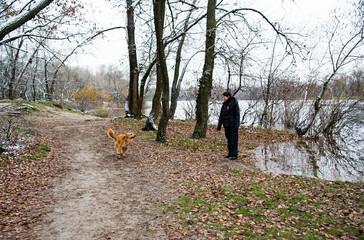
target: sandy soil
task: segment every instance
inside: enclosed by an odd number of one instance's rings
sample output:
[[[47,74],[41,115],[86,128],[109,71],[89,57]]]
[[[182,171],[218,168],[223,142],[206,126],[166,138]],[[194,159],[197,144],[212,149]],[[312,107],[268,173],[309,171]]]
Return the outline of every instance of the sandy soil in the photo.
[[[137,139],[124,158],[118,158],[113,147],[113,141],[105,134],[111,123],[106,119],[65,112],[58,112],[49,108],[49,115],[32,119],[37,131],[62,144],[62,146],[53,146],[68,169],[64,176],[56,180],[51,193],[53,200],[45,218],[37,225],[36,229],[41,239],[168,239],[162,227],[164,221],[158,212],[159,206],[164,201],[172,198],[167,181],[164,177],[163,169],[154,165],[150,150],[146,143]],[[147,150],[150,157],[144,157]],[[116,134],[121,131],[116,129]]]

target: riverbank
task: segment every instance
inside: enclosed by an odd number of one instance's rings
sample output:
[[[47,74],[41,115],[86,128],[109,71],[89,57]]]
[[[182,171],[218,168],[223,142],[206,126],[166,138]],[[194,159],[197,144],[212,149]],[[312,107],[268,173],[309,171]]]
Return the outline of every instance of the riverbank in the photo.
[[[206,139],[198,140],[190,139],[194,125],[193,121],[171,121],[167,130],[168,144],[155,143],[155,132],[145,132],[141,130],[144,122],[131,119],[121,119],[113,120],[66,112],[47,107],[33,112],[29,118],[30,128],[40,139],[40,148],[36,148],[31,156],[26,150],[13,165],[2,169],[1,178],[0,214],[2,219],[1,238],[44,239],[74,238],[82,236],[89,239],[255,239],[363,239],[364,206],[363,197],[364,185],[360,183],[336,182],[295,176],[266,174],[254,167],[255,159],[251,150],[262,144],[299,140],[296,135],[281,131],[258,129],[240,129],[239,147],[240,151],[239,159],[235,161],[225,160],[226,144],[223,132],[217,132],[214,125],[209,127]],[[132,131],[138,136],[124,158],[117,158],[112,141],[106,136],[106,131],[110,126],[117,133]],[[35,166],[43,175],[32,174]]]

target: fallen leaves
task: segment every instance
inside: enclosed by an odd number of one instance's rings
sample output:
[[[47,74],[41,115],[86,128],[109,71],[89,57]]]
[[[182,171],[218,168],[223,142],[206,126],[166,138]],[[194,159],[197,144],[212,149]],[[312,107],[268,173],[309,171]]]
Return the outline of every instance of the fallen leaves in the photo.
[[[52,150],[48,146],[44,144],[46,142],[50,143],[50,140],[39,137],[28,137],[22,144],[25,145],[19,150],[15,152],[7,151],[0,156],[2,165],[0,172],[0,214],[1,218],[0,227],[0,239],[11,239],[15,238],[24,239],[31,239],[36,237],[32,229],[35,225],[43,216],[45,212],[44,208],[50,201],[44,192],[50,187],[51,179],[59,173],[60,169],[56,153],[52,152],[44,154]]]
[[[226,150],[226,143],[223,135],[216,135],[215,128],[210,125],[207,138],[202,140],[191,140],[189,136],[193,131],[193,123],[177,121],[169,123],[167,135],[170,140],[168,144],[155,143],[155,134],[151,132],[144,132],[140,130],[144,123],[140,121],[123,119],[110,124],[117,130],[133,131],[137,136],[136,142],[142,153],[138,159],[138,168],[150,176],[164,179],[166,190],[171,191],[172,199],[167,198],[162,202],[163,208],[164,227],[169,239],[321,239],[354,239],[363,237],[364,207],[363,197],[364,193],[363,183],[349,183],[325,181],[317,179],[281,175],[275,176],[263,173],[253,168],[254,159],[248,150],[261,143],[296,140],[295,136],[284,132],[276,131],[259,130],[252,132],[248,129],[241,129],[239,147],[242,153],[238,161],[234,162],[222,158]],[[50,186],[50,179],[61,171],[57,153],[53,149],[52,139],[46,139],[52,150],[47,156],[31,162],[25,161],[1,172],[0,214],[2,218],[0,229],[0,238],[34,238],[32,228],[36,222],[40,221],[45,213],[44,206],[51,200],[45,192]]]
[[[226,147],[224,141],[213,133],[214,129],[210,128],[207,139],[201,140],[189,140],[189,135],[192,131],[191,125],[184,123],[170,123],[169,128],[170,143],[162,146],[164,151],[176,152],[168,157],[164,155],[159,160],[159,164],[169,166],[164,168],[170,183],[179,183],[174,185],[174,191],[178,196],[175,201],[166,203],[167,208],[171,210],[165,214],[172,214],[172,219],[169,215],[165,228],[171,239],[244,239],[248,238],[277,239],[299,239],[303,238],[322,239],[348,239],[359,238],[363,236],[364,209],[362,183],[353,183],[333,182],[309,178],[281,175],[275,176],[258,171],[251,166],[254,160],[248,150],[257,145],[263,143],[298,140],[297,137],[286,132],[262,130],[254,132],[244,129],[240,130],[240,143],[239,147],[244,154],[239,159],[245,166],[250,166],[252,170],[242,168],[237,170],[234,165],[222,158]],[[176,156],[184,156],[183,163]]]

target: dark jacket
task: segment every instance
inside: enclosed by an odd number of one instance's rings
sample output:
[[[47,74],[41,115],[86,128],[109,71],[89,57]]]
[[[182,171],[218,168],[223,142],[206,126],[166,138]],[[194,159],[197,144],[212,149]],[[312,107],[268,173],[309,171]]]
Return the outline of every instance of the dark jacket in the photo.
[[[240,123],[240,111],[238,101],[233,97],[232,96],[230,101],[230,99],[225,102],[224,103],[221,109],[217,129],[220,130],[222,125],[225,128],[238,128]],[[229,109],[227,109],[228,104],[229,105]]]

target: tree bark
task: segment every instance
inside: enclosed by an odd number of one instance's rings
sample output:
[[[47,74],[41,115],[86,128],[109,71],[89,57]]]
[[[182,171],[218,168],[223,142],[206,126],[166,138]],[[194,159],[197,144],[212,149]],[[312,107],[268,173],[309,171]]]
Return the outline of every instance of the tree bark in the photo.
[[[14,100],[16,96],[16,77],[18,65],[19,56],[21,48],[25,40],[21,39],[15,53],[15,56],[12,56],[11,63],[11,72],[9,81],[8,86],[8,97],[10,100]],[[14,50],[12,49],[9,51],[13,52]]]
[[[156,68],[157,72],[156,89],[153,97],[152,104],[152,108],[151,112],[153,113],[153,120],[155,120],[160,117],[161,107],[161,100],[163,88],[163,85],[161,73],[161,69],[159,63],[157,63],[157,67]]]
[[[128,101],[129,107],[128,105],[129,114],[138,119],[142,116],[138,111],[138,91],[139,71],[137,58],[137,54],[135,40],[135,32],[134,13],[133,0],[126,0],[127,6],[127,32],[128,38],[127,40],[129,57],[130,77],[129,86]]]
[[[181,60],[181,55],[183,45],[185,38],[185,34],[183,34],[181,39],[177,50],[176,57],[175,69],[174,73],[174,77],[172,85],[171,99],[171,103],[169,117],[171,119],[175,118],[174,117],[175,111],[177,107],[177,102],[179,95],[179,91],[180,89],[178,87],[179,79],[179,75]]]
[[[302,136],[306,134],[313,124],[319,111],[320,111],[321,107],[320,103],[327,89],[329,83],[335,74],[334,72],[325,82],[323,85],[323,87],[320,96],[317,97],[314,104],[314,110],[312,114],[306,119],[301,122],[295,127],[296,133],[300,136]]]
[[[148,117],[146,123],[142,129],[144,131],[156,131],[159,129],[158,128],[155,124],[156,119],[159,117],[160,113],[161,102],[162,90],[162,86],[163,86],[160,68],[159,64],[157,59],[157,64],[156,68],[157,76],[155,93],[154,93],[152,101],[152,107]]]
[[[158,127],[157,136],[156,140],[159,142],[166,142],[167,140],[166,134],[166,130],[169,118],[169,86],[168,71],[166,62],[165,51],[165,46],[163,42],[163,33],[165,10],[165,0],[153,0],[154,19],[156,36],[157,46],[157,54],[160,67],[161,78],[163,91],[162,94],[162,115]]]
[[[183,32],[181,36],[181,39],[178,46],[176,56],[175,66],[174,77],[172,85],[171,99],[170,114],[169,118],[173,120],[174,116],[177,106],[177,101],[179,96],[180,88],[181,83],[183,79],[183,75],[180,79],[180,74],[179,74],[181,62],[182,53],[182,49],[184,44],[186,35],[188,28],[189,20],[191,16],[193,10],[191,9],[188,14],[185,20],[184,25]],[[194,5],[196,1],[197,0],[194,0],[192,4]]]
[[[50,101],[50,86],[48,78],[48,64],[46,60],[44,60],[44,79],[46,91],[45,92],[45,97],[47,101]]]
[[[157,61],[157,59],[154,59],[150,65],[149,65],[147,70],[143,76],[141,80],[138,99],[138,104],[137,115],[139,115],[141,116],[143,104],[145,88],[146,81],[150,74],[152,69],[153,68]]]
[[[216,0],[208,0],[207,15],[206,35],[205,54],[205,60],[203,70],[203,74],[200,80],[199,86],[199,90],[196,102],[196,123],[193,135],[191,136],[194,138],[202,138],[206,137],[207,128],[209,115],[208,114],[208,102],[211,95],[214,65],[215,51],[216,25],[215,9],[216,5]]]

